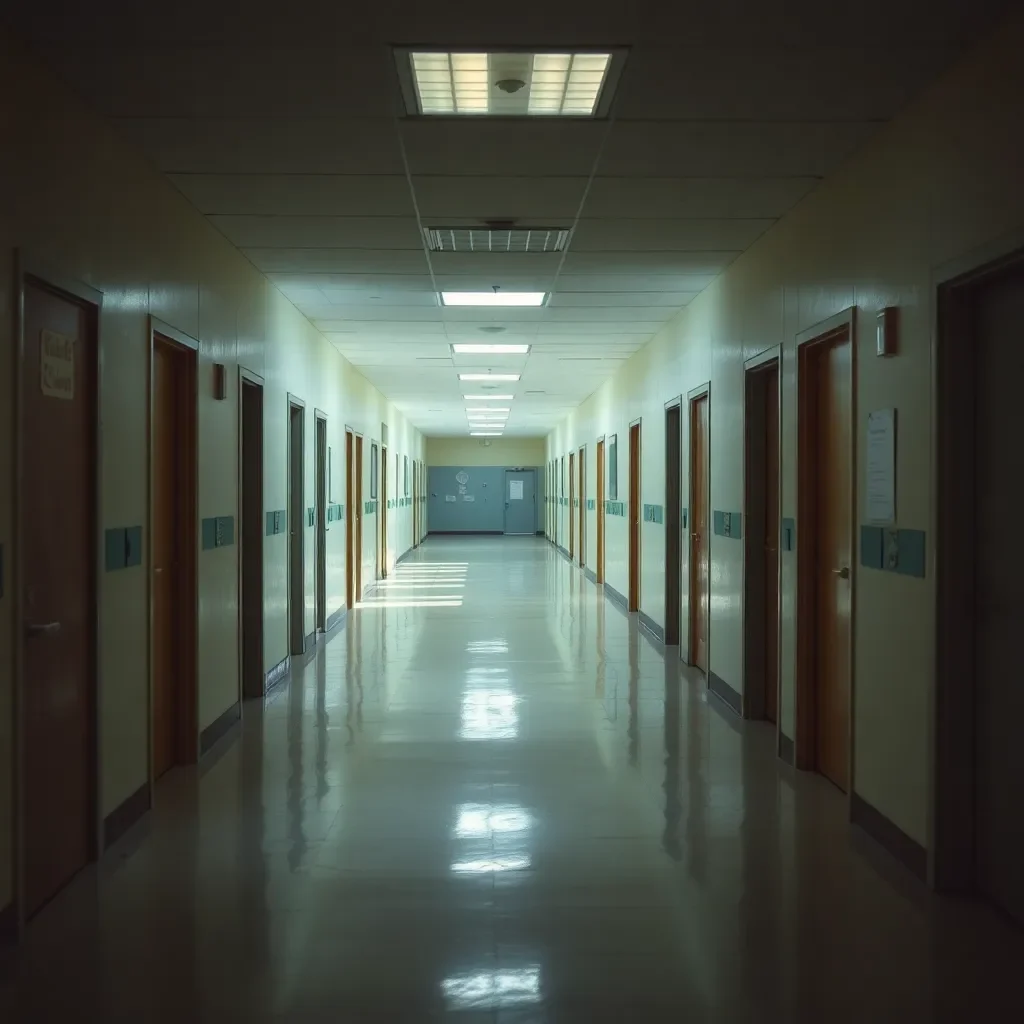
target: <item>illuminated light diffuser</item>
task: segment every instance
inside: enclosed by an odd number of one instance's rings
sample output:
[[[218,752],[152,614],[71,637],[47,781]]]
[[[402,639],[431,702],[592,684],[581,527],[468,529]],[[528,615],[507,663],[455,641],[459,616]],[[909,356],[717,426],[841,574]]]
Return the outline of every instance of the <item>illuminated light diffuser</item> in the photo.
[[[457,354],[529,354],[531,345],[527,344],[473,344],[452,344],[452,351]]]
[[[502,431],[471,431],[469,436],[474,437],[498,437],[502,436]]]
[[[482,394],[468,395],[463,396],[466,401],[510,401],[514,399],[514,396],[510,394],[506,395],[501,395],[497,394],[491,395]]]
[[[460,307],[474,306],[479,307],[540,307],[546,302],[547,292],[512,292],[500,291],[467,292],[443,291],[439,293],[443,306]],[[480,346],[483,351],[493,351],[494,347]]]
[[[459,373],[459,381],[473,381],[480,382],[484,381],[503,382],[519,382],[521,374],[508,374],[500,373],[496,374],[488,373]]]

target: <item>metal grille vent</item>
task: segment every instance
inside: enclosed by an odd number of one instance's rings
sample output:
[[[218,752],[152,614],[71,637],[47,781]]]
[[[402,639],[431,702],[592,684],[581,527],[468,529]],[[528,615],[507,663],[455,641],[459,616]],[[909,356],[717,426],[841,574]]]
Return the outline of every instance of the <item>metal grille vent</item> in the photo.
[[[570,233],[570,228],[514,228],[510,229],[472,228],[424,228],[427,247],[432,251],[459,252],[500,252],[541,253],[561,251],[565,249]]]

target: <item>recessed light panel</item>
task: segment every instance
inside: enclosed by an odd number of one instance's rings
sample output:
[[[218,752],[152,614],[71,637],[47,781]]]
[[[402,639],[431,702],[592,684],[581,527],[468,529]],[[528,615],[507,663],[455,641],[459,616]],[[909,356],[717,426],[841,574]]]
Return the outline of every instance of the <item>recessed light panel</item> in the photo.
[[[471,343],[467,344],[452,344],[452,349],[455,354],[528,354],[530,350],[530,344],[480,344]]]
[[[513,394],[467,394],[463,396],[466,401],[510,401],[514,399]]]
[[[470,431],[470,436],[477,437],[498,437],[502,436],[502,432],[498,431]]]
[[[532,53],[527,51],[459,52],[412,50],[396,50],[409,112],[430,116],[583,117],[603,116],[608,110],[615,81],[621,71],[625,51],[584,52],[574,51]]]
[[[543,305],[547,297],[547,292],[512,292],[500,291],[467,292],[442,291],[440,294],[443,306],[508,307],[538,307]]]
[[[471,408],[467,408],[467,415],[471,415],[478,414],[487,416],[489,415],[508,414],[511,410],[507,407],[482,407],[478,408],[475,407]]]
[[[480,382],[484,381],[503,382],[520,381],[520,374],[502,374],[480,373],[459,373],[459,381],[473,381]]]

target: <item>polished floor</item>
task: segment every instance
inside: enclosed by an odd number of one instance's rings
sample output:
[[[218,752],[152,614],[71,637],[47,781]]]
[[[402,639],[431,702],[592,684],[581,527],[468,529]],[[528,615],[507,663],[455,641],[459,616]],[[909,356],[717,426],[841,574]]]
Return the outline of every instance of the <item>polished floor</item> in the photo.
[[[667,657],[541,539],[428,540],[265,705],[246,706],[243,726],[196,771],[173,772],[158,787],[156,812],[37,917],[22,948],[3,956],[0,1021],[235,1022],[627,1022],[782,1021],[815,1023],[1022,1020],[1023,936],[981,905],[934,899],[864,842],[851,841],[842,796],[821,778],[794,773],[774,759],[768,727],[737,722],[670,650]]]

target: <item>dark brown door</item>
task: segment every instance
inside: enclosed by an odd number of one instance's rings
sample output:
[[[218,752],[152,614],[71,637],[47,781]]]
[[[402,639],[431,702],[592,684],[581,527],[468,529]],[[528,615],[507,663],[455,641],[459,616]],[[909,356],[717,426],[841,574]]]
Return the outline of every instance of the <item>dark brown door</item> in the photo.
[[[302,654],[305,649],[305,589],[304,540],[306,525],[306,513],[304,491],[304,410],[301,406],[289,403],[289,454],[288,463],[289,485],[288,509],[289,531],[289,626],[290,654]]]
[[[745,681],[744,714],[777,722],[778,672],[779,477],[779,380],[777,359],[746,372],[745,447],[745,592]]]
[[[580,567],[585,567],[586,551],[585,529],[586,515],[585,448],[580,448],[578,453],[579,501],[578,521],[579,527],[578,533],[579,539],[579,545],[578,560]]]
[[[151,636],[153,773],[156,780],[174,766],[194,759],[193,717],[195,676],[195,606],[194,585],[195,569],[194,518],[195,470],[195,353],[168,339],[154,335],[153,349],[152,454],[152,632]]]
[[[263,550],[265,531],[263,500],[263,387],[254,382],[242,380],[241,511],[241,595],[243,696],[248,699],[262,697],[264,690],[263,641]]]
[[[597,559],[596,574],[598,583],[604,583],[604,572],[605,554],[604,550],[605,516],[605,464],[605,443],[602,439],[597,445],[597,486],[596,503],[597,519],[596,523],[597,531]]]
[[[23,580],[22,689],[24,700],[24,875],[26,911],[33,914],[90,860],[93,849],[95,818],[95,622],[96,479],[95,426],[96,310],[28,281],[24,297],[24,349],[20,438],[23,479],[21,506]]]
[[[848,787],[850,713],[852,502],[852,353],[847,329],[820,342],[810,342],[801,349],[800,466],[799,471],[800,517],[806,525],[800,532],[798,654],[801,664],[797,701],[805,700],[811,715],[798,713],[804,729],[811,732],[805,756],[818,771],[845,791]]]
[[[355,522],[354,557],[354,594],[356,602],[360,601],[362,596],[363,523],[364,512],[363,491],[363,437],[358,435],[355,439],[354,488],[355,492],[355,508],[356,518]]]
[[[1019,392],[1024,375],[1024,270],[1019,265],[979,287],[975,302],[976,345],[975,462],[975,588],[974,617],[976,700],[975,731],[975,844],[978,888],[1019,923],[1024,923],[1024,829],[1021,824],[1024,805],[1024,748],[1019,737],[1024,715],[1024,660],[1021,643],[1021,626],[1024,621],[1024,555],[1020,544],[1007,535],[1006,514],[1017,502],[1021,464],[1020,446],[1024,431],[1024,409]]]
[[[709,453],[709,396],[705,394],[690,401],[690,540],[689,647],[691,663],[706,674],[708,669],[709,594],[710,584],[710,538],[709,534],[710,504],[709,479],[710,472]]]
[[[388,550],[387,543],[388,497],[389,491],[388,482],[388,461],[387,448],[382,446],[380,460],[380,500],[378,508],[380,553],[379,554],[379,578],[386,578],[388,574]]]
[[[354,448],[352,431],[346,430],[345,437],[346,493],[345,501],[346,505],[346,606],[350,609],[354,606],[355,598],[355,564],[356,554],[354,546],[355,526],[357,511],[354,504],[353,469]]]
[[[576,491],[575,470],[575,455],[570,452],[568,469],[569,477],[569,536],[568,551],[570,558],[573,558],[575,553],[575,495]]]
[[[638,611],[640,606],[641,570],[640,552],[641,534],[641,424],[635,424],[630,427],[629,444],[629,540],[630,544],[629,557],[629,582],[628,607],[630,611]]]
[[[670,646],[679,645],[680,636],[682,551],[681,500],[681,407],[677,405],[666,411],[665,515],[664,520],[666,551],[665,578],[665,643]]]
[[[315,524],[316,528],[315,547],[315,612],[316,630],[323,632],[326,627],[326,550],[327,472],[327,421],[323,416],[316,416],[315,478],[316,495]]]

